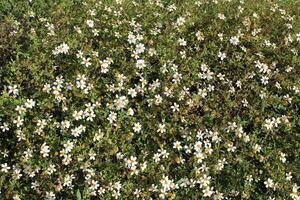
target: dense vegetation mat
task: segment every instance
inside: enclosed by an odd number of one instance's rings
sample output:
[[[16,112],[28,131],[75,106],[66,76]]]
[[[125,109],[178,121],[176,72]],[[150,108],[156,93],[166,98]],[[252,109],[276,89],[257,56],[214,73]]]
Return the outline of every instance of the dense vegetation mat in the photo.
[[[300,200],[300,170],[300,4],[300,0],[173,0],[0,0],[0,198],[1,199],[73,199],[215,199],[287,199]]]

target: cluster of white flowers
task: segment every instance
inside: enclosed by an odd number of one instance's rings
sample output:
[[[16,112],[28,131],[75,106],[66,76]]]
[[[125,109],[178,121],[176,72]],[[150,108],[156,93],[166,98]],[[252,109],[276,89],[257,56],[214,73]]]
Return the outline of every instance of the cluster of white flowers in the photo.
[[[174,181],[173,180],[168,178],[168,176],[163,176],[163,177],[160,181],[162,188],[160,191],[160,193],[159,197],[163,199],[165,198],[166,192],[170,191],[171,190],[177,189],[178,187],[178,185],[174,183]]]
[[[265,122],[264,127],[266,127],[266,129],[271,130],[274,128],[272,127],[278,127],[278,124],[282,123],[281,122],[281,118],[276,118],[272,117],[271,119],[266,119]]]
[[[55,48],[52,52],[54,55],[63,54],[67,54],[69,50],[69,46],[65,43],[63,43],[61,44]]]
[[[100,62],[101,64],[101,73],[105,73],[104,74],[108,72],[111,64],[113,63],[113,60],[111,58],[107,58]]]
[[[0,108],[0,198],[13,199],[90,199],[195,199],[204,198],[217,200],[228,199],[280,199],[290,197],[294,200],[300,200],[296,162],[300,162],[297,156],[299,122],[298,118],[300,86],[299,71],[299,51],[300,34],[297,28],[297,14],[284,9],[281,4],[270,1],[261,2],[262,8],[254,12],[251,1],[237,0],[190,1],[178,2],[155,0],[139,1],[114,0],[110,1],[84,1],[66,5],[60,3],[42,18],[31,0],[24,19],[12,22],[9,38],[4,37],[4,42],[19,35],[21,29],[25,39],[30,41],[30,48],[19,44],[20,37],[13,41],[20,46],[6,49],[19,49],[28,53],[5,54],[3,61],[5,70],[0,71],[1,84]],[[6,64],[8,58],[14,60]],[[79,14],[77,19],[72,14]]]

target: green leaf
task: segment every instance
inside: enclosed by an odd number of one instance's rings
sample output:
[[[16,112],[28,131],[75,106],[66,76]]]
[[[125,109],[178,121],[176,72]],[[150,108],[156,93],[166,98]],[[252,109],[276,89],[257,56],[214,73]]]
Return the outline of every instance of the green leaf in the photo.
[[[81,198],[82,200],[81,195],[79,188],[76,193],[76,198],[77,200],[81,200]]]

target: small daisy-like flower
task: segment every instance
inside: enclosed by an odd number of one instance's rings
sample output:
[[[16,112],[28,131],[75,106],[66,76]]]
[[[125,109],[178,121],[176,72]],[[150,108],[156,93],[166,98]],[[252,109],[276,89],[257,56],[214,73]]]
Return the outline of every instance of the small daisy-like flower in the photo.
[[[272,179],[268,178],[265,182],[264,180],[264,183],[267,189],[268,188],[273,188],[274,191],[275,189],[275,185]]]
[[[41,146],[40,154],[41,153],[43,157],[45,157],[49,156],[50,149],[48,145],[45,143]]]
[[[300,198],[300,194],[298,190],[299,188],[300,187],[296,185],[298,184],[294,184],[292,188],[292,193],[290,195],[293,200],[299,200]]]
[[[47,191],[45,197],[46,200],[55,200],[56,198],[56,197],[53,191]]]
[[[83,115],[83,111],[81,109],[78,113],[78,111],[74,111],[72,115],[75,119],[75,120],[79,120],[82,119]]]
[[[66,141],[68,142],[63,145],[65,149],[66,154],[67,153],[70,153],[74,146],[74,143],[70,141]]]
[[[65,54],[68,53],[69,47],[66,43],[62,43],[60,47],[61,47],[61,52]]]
[[[238,36],[234,36],[230,38],[230,43],[234,45],[238,45],[240,41]]]
[[[273,123],[274,125],[273,121],[270,120],[272,119],[266,119],[265,122],[264,126],[269,130],[271,130],[273,127]]]
[[[253,148],[254,153],[259,153],[261,150],[261,146],[260,146],[257,144],[255,144]]]
[[[173,111],[174,112],[180,111],[179,110],[179,105],[176,103],[174,103],[171,107],[171,108]]]
[[[204,197],[212,197],[210,196],[214,193],[213,188],[214,187],[206,187],[201,191],[204,193]]]
[[[136,45],[136,47],[135,52],[139,54],[143,53],[145,51],[145,47],[144,44],[140,44],[142,43]]]
[[[7,172],[11,169],[10,168],[7,163],[3,163],[5,164],[1,164],[1,172],[5,173],[9,173]]]
[[[128,95],[129,95],[133,98],[137,96],[137,91],[135,89],[131,88],[129,89],[128,90]]]
[[[17,85],[12,85],[14,86],[8,86],[9,91],[8,92],[9,94],[13,94],[13,96],[17,96],[19,92]]]
[[[133,128],[134,132],[139,133],[141,131],[142,127],[140,123],[138,122],[136,123],[135,123]]]
[[[92,63],[90,62],[91,58],[82,58],[81,64],[85,65],[85,67],[89,67]]]
[[[128,99],[124,96],[118,97],[117,95],[117,98],[114,102],[117,110],[119,110],[125,107],[128,103]]]
[[[159,123],[157,132],[160,133],[165,133],[166,132],[165,125],[166,124],[160,124]]]
[[[111,124],[116,121],[117,117],[117,114],[114,112],[110,112],[110,113],[107,119],[108,119],[110,124]]]
[[[282,163],[285,163],[286,161],[286,154],[281,152],[280,151],[280,155],[279,158]]]
[[[136,66],[138,69],[144,69],[142,68],[146,67],[145,61],[141,59],[139,59],[138,61],[137,59]]]
[[[182,149],[181,142],[177,141],[173,143],[173,148],[178,150]]]
[[[86,24],[87,24],[89,28],[93,28],[94,26],[94,21],[92,20],[86,20]]]
[[[218,55],[218,56],[222,62],[226,57],[226,53],[219,52]]]
[[[219,12],[218,17],[219,19],[224,20],[226,19],[225,15],[220,13]]]
[[[186,20],[184,17],[179,17],[179,19],[178,17],[175,25],[179,27],[184,25],[184,24]]]
[[[35,101],[31,99],[27,99],[25,103],[25,107],[30,109],[34,107],[35,105]]]

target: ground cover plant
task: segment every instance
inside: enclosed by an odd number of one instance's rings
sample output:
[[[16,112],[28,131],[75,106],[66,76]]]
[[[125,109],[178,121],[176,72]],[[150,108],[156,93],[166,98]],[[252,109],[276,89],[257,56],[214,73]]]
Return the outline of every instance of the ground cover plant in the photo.
[[[300,55],[300,0],[294,0],[134,0],[1,0],[0,6],[0,199],[63,199],[214,199],[285,199],[300,200]]]

